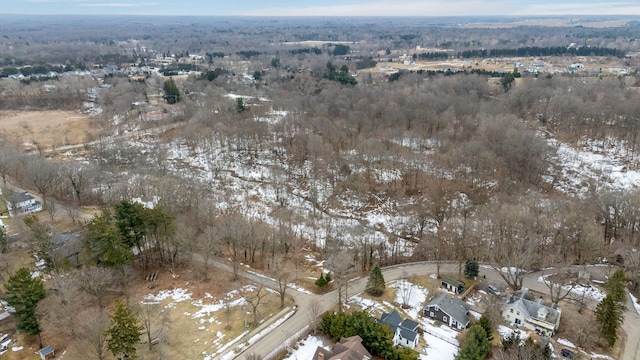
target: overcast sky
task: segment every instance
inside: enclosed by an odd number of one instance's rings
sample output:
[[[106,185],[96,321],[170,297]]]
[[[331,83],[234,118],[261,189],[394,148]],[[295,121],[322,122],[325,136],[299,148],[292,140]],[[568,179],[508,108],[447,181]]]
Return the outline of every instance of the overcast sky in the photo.
[[[61,14],[126,15],[186,15],[209,16],[338,16],[466,16],[501,15],[640,15],[640,1],[565,0],[321,0],[132,0],[2,0],[1,14],[40,14],[44,15]]]

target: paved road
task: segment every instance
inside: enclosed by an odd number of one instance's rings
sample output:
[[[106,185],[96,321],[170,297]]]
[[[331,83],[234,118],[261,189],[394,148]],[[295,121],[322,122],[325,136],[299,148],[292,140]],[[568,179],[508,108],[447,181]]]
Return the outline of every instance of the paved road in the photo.
[[[313,318],[310,309],[311,300],[316,299],[321,313],[326,311],[337,305],[337,291],[333,291],[323,295],[312,295],[289,289],[287,294],[292,296],[298,308],[297,312],[276,328],[248,347],[240,354],[234,357],[239,358],[251,354],[260,355],[264,360],[269,360],[297,340],[308,331]],[[625,318],[624,328],[628,335],[623,360],[637,360],[637,355],[640,338],[640,318],[630,300],[628,311]],[[426,276],[436,273],[436,264],[432,262],[423,262],[390,267],[382,269],[386,281],[388,282],[412,276]],[[542,293],[547,293],[549,289],[542,283],[536,279],[545,272],[528,273],[523,282],[523,287]],[[242,270],[238,275],[269,287],[275,288],[276,284],[273,280]],[[348,293],[353,294],[363,292],[367,281],[366,277],[349,280]],[[486,276],[487,282],[494,283],[504,283],[501,277],[495,270],[483,267],[480,274]],[[458,269],[456,263],[443,263],[440,270],[443,273],[456,273]],[[231,266],[211,260],[211,265],[226,271],[232,271]],[[592,300],[587,306],[594,308],[598,303]],[[220,360],[224,354],[215,358]]]

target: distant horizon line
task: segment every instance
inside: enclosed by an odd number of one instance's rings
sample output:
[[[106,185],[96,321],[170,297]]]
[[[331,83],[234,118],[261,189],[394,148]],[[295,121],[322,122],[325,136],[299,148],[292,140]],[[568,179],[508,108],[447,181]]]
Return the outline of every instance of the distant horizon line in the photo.
[[[604,15],[594,14],[578,14],[574,15],[570,14],[548,15],[543,14],[535,15],[515,15],[497,14],[493,15],[489,14],[477,15],[387,15],[362,15],[358,16],[348,15],[254,15],[198,15],[194,14],[190,15],[145,14],[97,14],[93,13],[81,14],[67,13],[69,14],[40,14],[18,13],[0,13],[0,16],[54,17],[66,16],[73,17],[85,16],[98,17],[160,17],[173,18],[178,17],[187,18],[191,17],[202,18],[301,18],[360,18],[364,19],[369,18],[409,18],[413,19],[426,18],[526,18],[640,18],[640,14],[633,15],[623,14],[608,14]]]

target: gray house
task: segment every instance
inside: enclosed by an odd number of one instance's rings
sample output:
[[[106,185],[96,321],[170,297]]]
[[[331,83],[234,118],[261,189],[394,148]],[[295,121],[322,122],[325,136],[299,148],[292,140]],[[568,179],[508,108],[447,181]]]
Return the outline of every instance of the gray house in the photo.
[[[468,314],[470,307],[470,305],[455,297],[450,296],[447,294],[438,294],[427,303],[423,308],[423,316],[438,320],[455,329],[461,330],[468,327],[470,320]]]
[[[393,333],[394,346],[399,346],[408,347],[413,349],[417,345],[419,338],[417,330],[419,324],[412,320],[408,319],[402,319],[398,312],[395,310],[390,313],[383,313],[381,317],[378,321],[381,323],[387,324]]]

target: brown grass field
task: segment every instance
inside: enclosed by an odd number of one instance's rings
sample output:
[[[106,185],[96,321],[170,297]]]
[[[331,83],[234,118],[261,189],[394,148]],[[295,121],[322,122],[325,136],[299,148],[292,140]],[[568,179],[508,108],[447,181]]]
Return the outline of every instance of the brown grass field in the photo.
[[[37,148],[36,144],[46,149],[65,145],[78,144],[88,141],[95,131],[95,127],[92,128],[92,121],[90,117],[79,112],[67,111],[0,111],[0,136],[17,145],[24,147],[25,150],[34,150]]]

